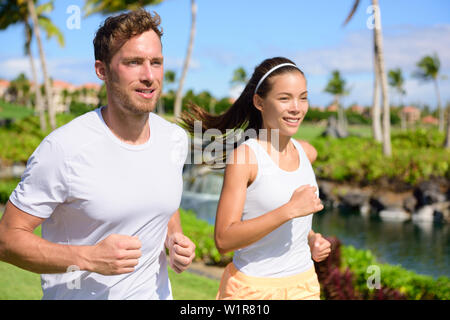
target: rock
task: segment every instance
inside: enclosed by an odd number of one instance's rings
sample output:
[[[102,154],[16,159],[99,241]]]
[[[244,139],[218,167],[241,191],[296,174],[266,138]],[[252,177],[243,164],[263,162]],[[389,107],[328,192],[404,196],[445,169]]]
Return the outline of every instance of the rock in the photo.
[[[335,195],[333,193],[333,184],[326,181],[320,181],[320,180],[316,182],[318,182],[319,192],[319,196],[322,201],[327,202],[335,202],[337,199]]]
[[[385,210],[387,206],[387,205],[382,202],[379,197],[371,197],[369,200],[369,210],[371,214],[375,214],[376,215],[383,210]]]
[[[434,207],[431,205],[427,205],[422,207],[419,210],[413,214],[412,217],[413,222],[434,222]]]
[[[403,208],[410,213],[413,213],[415,210],[418,202],[416,198],[412,195],[407,197],[403,200]]]
[[[441,187],[438,182],[432,181],[426,181],[421,183],[414,189],[413,193],[417,200],[417,204],[416,208],[435,203],[442,202],[446,201],[446,195],[441,192]]]
[[[368,200],[368,196],[366,194],[359,192],[353,192],[351,191],[339,197],[341,202],[341,206],[348,209],[353,210],[358,210],[366,204]]]
[[[385,221],[390,221],[403,222],[409,220],[411,217],[409,213],[408,213],[404,210],[400,208],[387,208],[387,209],[380,211],[379,214],[380,218]]]

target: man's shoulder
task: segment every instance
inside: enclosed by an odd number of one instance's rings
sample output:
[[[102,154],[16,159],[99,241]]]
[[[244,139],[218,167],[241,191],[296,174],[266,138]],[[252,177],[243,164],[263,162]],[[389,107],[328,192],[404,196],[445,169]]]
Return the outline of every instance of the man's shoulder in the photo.
[[[175,123],[172,122],[154,113],[151,113],[150,115],[152,123],[156,124],[158,129],[165,130],[166,130],[170,133],[175,133],[182,136],[187,136],[187,134],[184,129]]]
[[[45,138],[44,140],[50,141],[59,145],[66,151],[73,151],[85,144],[97,140],[97,137],[100,137],[102,132],[101,123],[98,118],[96,110],[93,110],[75,118],[66,124],[56,129]]]

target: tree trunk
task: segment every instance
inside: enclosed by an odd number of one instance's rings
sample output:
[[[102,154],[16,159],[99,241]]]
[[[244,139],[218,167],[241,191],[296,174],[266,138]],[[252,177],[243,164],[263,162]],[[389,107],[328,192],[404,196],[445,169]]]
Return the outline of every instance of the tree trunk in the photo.
[[[32,77],[34,85],[33,89],[35,93],[35,112],[39,115],[40,123],[40,128],[43,132],[47,131],[47,124],[45,116],[45,112],[43,104],[41,92],[38,78],[37,73],[32,54],[30,47],[31,41],[31,34],[28,30],[32,29],[26,20],[26,28],[27,30],[26,35],[27,39],[26,48],[26,52],[30,60],[31,69],[32,73]]]
[[[450,106],[448,106],[447,111],[447,128],[446,137],[445,141],[444,146],[446,149],[450,149]]]
[[[196,29],[196,20],[197,6],[195,0],[191,0],[191,24],[189,44],[187,49],[187,53],[184,62],[182,73],[180,79],[178,88],[176,94],[174,109],[174,119],[178,119],[181,113],[182,107],[182,92],[185,79],[189,65],[191,57]]]
[[[439,91],[438,83],[437,79],[434,79],[434,84],[437,98],[439,117],[439,132],[444,132],[444,111],[441,104],[440,92]]]
[[[27,0],[28,8],[31,17],[33,22],[33,29],[39,49],[39,52],[45,84],[45,89],[47,101],[47,106],[49,115],[50,123],[52,130],[56,129],[56,122],[54,109],[53,102],[53,93],[49,77],[47,71],[46,61],[41,40],[40,33],[37,16],[34,5],[33,0]]]
[[[373,95],[372,118],[372,131],[373,137],[376,141],[381,143],[382,141],[381,115],[380,104],[380,86],[379,69],[376,56],[374,56],[374,91]],[[375,33],[374,36],[375,38]]]
[[[388,85],[387,76],[385,72],[384,60],[383,53],[383,45],[381,25],[381,20],[379,12],[378,0],[372,0],[374,8],[375,25],[374,34],[375,34],[374,41],[375,59],[376,57],[379,68],[379,74],[381,82],[381,89],[383,105],[383,154],[389,158],[392,154],[391,142],[390,135],[390,109],[388,91]]]
[[[340,104],[340,97],[341,96],[337,95],[335,97],[335,103],[337,107],[338,121],[338,129],[342,132],[344,132],[345,128],[345,124],[343,110]]]

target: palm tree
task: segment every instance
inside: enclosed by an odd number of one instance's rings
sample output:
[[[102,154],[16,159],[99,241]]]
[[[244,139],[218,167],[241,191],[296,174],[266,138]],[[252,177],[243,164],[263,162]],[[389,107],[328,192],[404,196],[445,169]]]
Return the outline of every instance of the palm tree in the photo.
[[[436,53],[432,56],[426,56],[421,59],[417,64],[418,70],[414,74],[414,76],[424,81],[433,81],[435,88],[437,98],[439,117],[439,131],[442,132],[444,131],[444,115],[443,110],[441,106],[441,101],[438,83],[440,64],[439,58]]]
[[[247,74],[244,68],[242,67],[238,67],[240,68],[235,69],[233,73],[233,76],[231,82],[233,84],[245,84],[247,81]]]
[[[50,123],[52,130],[56,129],[56,122],[55,111],[53,103],[53,93],[52,88],[47,70],[46,60],[42,43],[41,39],[39,23],[38,17],[35,6],[34,1],[32,0],[16,0],[20,4],[26,1],[28,9],[29,14],[33,23],[33,32],[35,36],[38,45],[41,64],[44,80],[45,90]]]
[[[31,50],[31,44],[33,36],[33,29],[30,23],[30,14],[28,8],[28,3],[21,1],[5,1],[0,7],[0,30],[5,29],[14,24],[19,23],[23,23],[25,27],[25,52],[29,59],[31,67],[33,83],[34,83],[33,89],[35,93],[36,101],[35,99],[36,107],[35,111],[40,115],[40,124],[41,130],[46,131],[45,109],[43,103],[35,65]],[[46,33],[48,38],[56,37],[60,46],[64,46],[64,38],[61,32],[51,21],[51,20],[43,14],[53,11],[53,0],[36,7],[36,11],[38,23]]]
[[[404,86],[404,78],[402,72],[400,68],[395,68],[397,69],[393,69],[389,70],[388,74],[389,84],[392,88],[396,90],[400,98],[399,105],[403,105],[401,97],[405,95],[406,91],[403,86]]]
[[[189,42],[186,55],[183,66],[182,72],[179,81],[178,89],[177,89],[174,108],[174,119],[178,119],[181,113],[182,107],[182,92],[187,71],[189,67],[193,46],[194,39],[196,31],[196,23],[197,5],[195,0],[191,0],[191,26],[190,33]]]
[[[393,69],[389,70],[388,75],[389,84],[397,93],[399,97],[399,103],[398,107],[402,107],[403,105],[402,100],[402,96],[406,94],[406,92],[404,88],[403,89],[404,82],[404,78],[402,72],[400,68],[395,68],[397,69]],[[402,130],[406,130],[406,121],[405,116],[403,112],[400,112],[401,124],[401,126]]]
[[[450,105],[447,105],[447,129],[446,136],[444,144],[444,146],[446,149],[450,149]]]
[[[16,78],[10,82],[8,89],[8,93],[13,97],[13,101],[18,104],[23,105],[29,106],[29,99],[30,83],[25,74],[24,73],[20,73],[17,78]]]
[[[133,0],[129,1],[117,0],[86,0],[84,8],[87,17],[88,16],[96,13],[100,13],[105,15],[115,13],[122,11],[131,10],[135,10],[143,7],[149,5],[155,5],[159,4],[165,0]]]
[[[375,81],[379,81],[381,85],[381,92],[383,104],[383,130],[382,134],[383,138],[383,155],[390,157],[392,154],[392,150],[390,136],[390,109],[388,91],[388,84],[385,69],[383,49],[383,42],[381,26],[381,18],[380,16],[378,0],[372,0],[372,7],[374,11],[374,20],[375,24],[373,29],[374,33],[374,61]],[[360,0],[355,0],[352,9],[344,23],[344,25],[350,21],[357,9],[360,3]],[[378,118],[373,118],[374,128],[374,136],[375,138],[381,128],[377,128]],[[380,113],[377,110],[373,110],[374,117]],[[376,102],[375,96],[378,94],[376,90],[374,93],[374,102]],[[374,109],[378,106],[374,103]],[[378,87],[375,84],[375,89]]]
[[[374,81],[373,100],[373,104],[371,114],[372,112],[372,127],[373,137],[377,142],[382,143],[383,141],[383,136],[381,124],[381,117],[380,94],[380,76],[377,59],[374,59]]]
[[[338,110],[338,130],[343,133],[345,129],[345,116],[341,105],[340,104],[340,100],[342,96],[347,95],[349,91],[346,87],[346,81],[342,78],[340,73],[338,70],[334,70],[331,77],[328,82],[326,87],[325,87],[324,91],[333,95],[334,97],[334,103]]]

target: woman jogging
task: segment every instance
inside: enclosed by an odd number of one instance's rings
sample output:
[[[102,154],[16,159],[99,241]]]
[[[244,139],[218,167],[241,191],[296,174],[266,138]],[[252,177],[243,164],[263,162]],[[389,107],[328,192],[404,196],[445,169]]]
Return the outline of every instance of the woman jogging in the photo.
[[[182,117],[183,124],[190,132],[194,131],[194,121],[201,121],[203,131],[214,127],[224,134],[227,129],[246,128],[246,134],[252,130],[257,134],[239,145],[228,155],[222,190],[218,206],[215,227],[215,242],[220,253],[235,251],[232,263],[227,266],[222,277],[217,299],[320,299],[320,286],[315,272],[313,260],[318,262],[323,260],[330,254],[330,243],[319,234],[312,231],[312,214],[323,209],[318,194],[318,187],[311,164],[317,155],[315,149],[307,143],[291,138],[297,131],[308,110],[306,80],[302,71],[289,59],[278,57],[265,60],[257,67],[241,95],[225,113],[217,116],[209,114],[197,106],[192,106]]]

